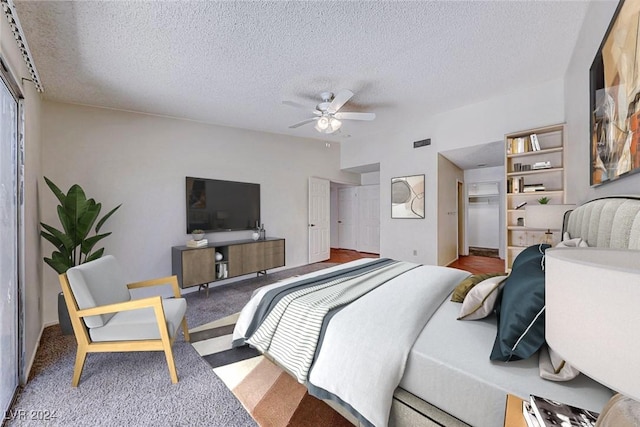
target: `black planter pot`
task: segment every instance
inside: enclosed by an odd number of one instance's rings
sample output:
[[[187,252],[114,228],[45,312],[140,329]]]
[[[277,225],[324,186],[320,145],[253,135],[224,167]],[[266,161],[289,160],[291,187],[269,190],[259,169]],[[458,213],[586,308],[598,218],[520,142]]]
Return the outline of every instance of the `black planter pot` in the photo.
[[[59,322],[63,335],[69,335],[73,334],[73,329],[68,311],[64,297],[64,295],[61,291],[58,295],[58,314]]]

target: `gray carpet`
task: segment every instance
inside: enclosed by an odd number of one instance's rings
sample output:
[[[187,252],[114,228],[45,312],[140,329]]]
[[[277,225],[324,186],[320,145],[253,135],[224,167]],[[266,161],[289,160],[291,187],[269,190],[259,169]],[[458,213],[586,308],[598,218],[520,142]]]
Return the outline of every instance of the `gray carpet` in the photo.
[[[164,354],[160,352],[122,353],[89,353],[78,388],[71,387],[76,345],[74,336],[63,336],[58,326],[45,328],[27,386],[22,389],[9,415],[7,426],[252,426],[256,424],[224,384],[213,372],[210,367],[180,335],[174,345],[174,356],[180,382],[171,384]],[[253,290],[281,279],[328,267],[330,263],[318,263],[245,280],[210,290],[208,298],[203,291],[187,295],[187,318],[190,328],[213,321],[239,311],[248,300]],[[29,419],[33,415],[49,415],[46,421]]]

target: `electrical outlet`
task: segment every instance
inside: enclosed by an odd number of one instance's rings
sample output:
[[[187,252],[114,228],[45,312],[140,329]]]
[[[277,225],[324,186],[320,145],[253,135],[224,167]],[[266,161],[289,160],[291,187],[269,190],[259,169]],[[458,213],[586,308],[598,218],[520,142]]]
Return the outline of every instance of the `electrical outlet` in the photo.
[[[413,251],[413,255],[416,256],[418,255],[418,251],[414,249]]]

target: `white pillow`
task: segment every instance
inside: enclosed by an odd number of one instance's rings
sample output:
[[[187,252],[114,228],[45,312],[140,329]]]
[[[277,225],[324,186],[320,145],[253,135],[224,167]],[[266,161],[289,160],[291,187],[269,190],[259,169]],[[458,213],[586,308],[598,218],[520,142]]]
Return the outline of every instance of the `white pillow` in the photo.
[[[547,346],[546,345],[540,350],[539,359],[539,372],[541,378],[553,381],[568,381],[577,377],[580,373],[580,371],[571,366],[561,357],[557,353]]]
[[[496,276],[487,279],[479,283],[470,290],[464,298],[458,320],[478,320],[486,317],[493,312],[500,288],[508,276]]]
[[[564,240],[556,245],[557,248],[563,248],[561,247],[567,248],[588,247],[588,246],[587,242],[580,238],[574,238],[572,239]]]

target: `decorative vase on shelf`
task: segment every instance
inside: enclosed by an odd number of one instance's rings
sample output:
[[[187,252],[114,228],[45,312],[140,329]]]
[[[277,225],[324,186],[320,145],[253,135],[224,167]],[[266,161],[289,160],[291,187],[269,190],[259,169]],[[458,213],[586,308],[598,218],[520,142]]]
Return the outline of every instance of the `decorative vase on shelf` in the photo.
[[[215,260],[217,261],[221,261],[223,259],[223,255],[219,252],[216,252],[215,255]]]
[[[254,231],[252,234],[252,237],[254,241],[257,241],[260,237],[260,233],[258,231]]]

